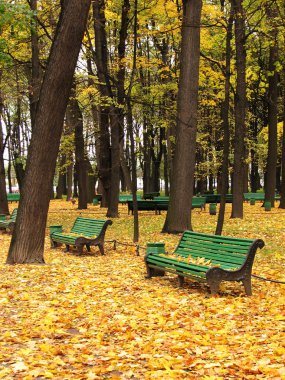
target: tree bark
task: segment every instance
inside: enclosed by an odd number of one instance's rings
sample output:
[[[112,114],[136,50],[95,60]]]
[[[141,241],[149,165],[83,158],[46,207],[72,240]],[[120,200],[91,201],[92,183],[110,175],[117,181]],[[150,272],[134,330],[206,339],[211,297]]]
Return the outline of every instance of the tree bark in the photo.
[[[283,70],[283,127],[282,146],[282,155],[281,168],[282,174],[281,189],[280,194],[281,196],[279,208],[285,209],[285,65],[284,63]]]
[[[8,203],[7,199],[6,184],[5,170],[4,161],[4,148],[3,133],[2,124],[3,104],[1,90],[1,82],[2,74],[0,70],[0,214],[4,214],[8,215],[9,213]]]
[[[87,161],[85,155],[85,146],[83,132],[83,116],[76,97],[76,87],[74,83],[71,94],[67,108],[66,114],[67,118],[67,122],[69,126],[74,131],[75,143],[75,170],[77,175],[78,183],[78,209],[87,209],[88,193],[88,172]]]
[[[10,264],[19,263],[44,263],[44,244],[45,232],[51,189],[59,147],[65,112],[72,83],[73,76],[87,20],[91,0],[69,0],[63,2],[60,18],[52,46],[47,68],[41,89],[35,120],[34,128],[28,154],[25,178],[20,201],[16,224],[13,234],[6,262]]]
[[[223,130],[224,134],[223,139],[223,157],[221,179],[221,198],[219,211],[217,224],[215,234],[221,236],[223,228],[225,211],[226,199],[226,195],[228,188],[228,175],[230,143],[229,115],[230,103],[230,75],[231,53],[232,28],[233,24],[233,13],[231,7],[230,14],[228,21],[226,40],[226,56],[225,79],[225,98],[222,107],[222,114]]]
[[[195,159],[197,124],[198,92],[199,74],[200,44],[200,24],[202,4],[202,0],[183,0],[183,7],[182,36],[180,63],[180,75],[178,91],[177,116],[177,135],[175,152],[173,166],[173,172],[171,176],[171,194],[165,223],[163,228],[163,232],[178,233],[188,229],[192,230],[191,217],[191,212],[194,181]]]
[[[272,37],[272,44],[269,49],[269,73],[270,71],[268,82],[268,150],[266,170],[265,191],[265,200],[271,202],[272,207],[274,207],[275,198],[276,180],[277,156],[277,135],[278,111],[277,107],[278,99],[278,74],[276,69],[276,65],[278,61],[278,55],[277,30],[272,24],[272,30],[270,34]],[[270,11],[268,10],[269,17],[273,19],[275,12],[274,10]]]
[[[37,10],[37,0],[30,0],[30,9],[34,12],[33,19],[33,24],[31,28],[31,37],[32,59],[31,82],[31,87],[29,97],[30,95],[30,104],[31,126],[33,130],[35,120],[36,110],[39,98],[41,84],[42,82],[42,77],[40,65],[39,52],[39,45],[37,27],[37,18],[36,14]]]
[[[236,79],[235,108],[235,124],[234,147],[233,181],[232,187],[233,189],[232,218],[243,218],[243,199],[245,158],[245,127],[246,107],[247,103],[246,96],[246,61],[245,38],[245,22],[243,4],[242,6],[243,0],[232,0],[232,4],[234,13],[235,25],[236,64],[236,70],[237,74]]]

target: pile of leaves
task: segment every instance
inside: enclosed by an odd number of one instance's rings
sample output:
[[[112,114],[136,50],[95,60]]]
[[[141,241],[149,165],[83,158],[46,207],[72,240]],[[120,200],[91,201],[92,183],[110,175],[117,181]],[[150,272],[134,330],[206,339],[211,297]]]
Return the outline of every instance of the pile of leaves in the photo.
[[[160,233],[166,214],[156,215],[150,212],[140,213],[140,238],[139,247],[132,243],[132,216],[128,216],[126,206],[120,206],[120,216],[107,231],[105,248],[106,256],[101,256],[97,247],[92,247],[92,253],[76,257],[75,252],[64,253],[64,247],[50,249],[49,232],[47,227],[45,250],[46,265],[4,265],[11,238],[7,233],[0,235],[1,280],[0,285],[0,378],[5,379],[140,379],[285,379],[285,285],[253,278],[253,297],[245,297],[243,285],[237,283],[223,283],[220,296],[208,298],[207,285],[186,280],[183,288],[179,288],[176,276],[168,274],[164,277],[145,279],[144,253],[147,242],[164,242],[169,253],[173,250],[180,237]],[[266,246],[256,254],[253,273],[274,280],[284,281],[285,211],[276,208],[267,213],[258,204],[254,206],[245,205],[245,220],[230,219],[230,205],[227,205],[224,235],[264,239]],[[107,210],[91,205],[88,210],[80,211],[71,203],[63,201],[51,201],[48,224],[63,224],[64,230],[70,228],[77,215],[103,218]],[[205,211],[193,211],[193,226],[196,231],[211,233],[215,232],[216,216],[209,216],[209,209]],[[114,251],[114,239],[118,244]]]

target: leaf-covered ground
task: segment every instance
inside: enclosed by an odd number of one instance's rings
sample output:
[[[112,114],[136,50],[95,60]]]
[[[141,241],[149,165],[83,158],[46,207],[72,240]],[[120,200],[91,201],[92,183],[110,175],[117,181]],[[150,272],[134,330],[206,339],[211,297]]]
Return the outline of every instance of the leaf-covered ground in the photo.
[[[182,289],[178,288],[177,279],[173,275],[145,280],[144,258],[146,242],[164,241],[168,251],[172,251],[180,237],[160,234],[165,214],[155,216],[153,212],[140,212],[140,252],[138,257],[132,242],[132,216],[128,216],[126,206],[120,206],[121,215],[107,231],[106,241],[116,240],[129,245],[119,244],[115,251],[111,242],[106,242],[106,257],[100,256],[97,247],[92,247],[92,255],[77,256],[65,253],[63,247],[51,250],[47,228],[45,251],[46,266],[28,265],[6,266],[5,261],[11,237],[6,234],[0,235],[0,379],[163,379],[285,379],[285,285],[253,279],[253,297],[245,297],[242,285],[238,283],[223,283],[220,296],[207,298],[207,285],[187,281]],[[231,206],[227,205],[224,234],[241,237],[264,238],[266,245],[256,256],[253,273],[274,280],[285,281],[284,253],[285,249],[285,211],[276,208],[270,212],[265,212],[258,203],[254,206],[245,204],[245,220],[229,219]],[[92,206],[80,213],[70,202],[52,200],[49,213],[48,224],[62,224],[68,230],[77,215],[104,217],[106,210],[100,210],[99,206]],[[206,211],[193,210],[193,228],[197,231],[214,233],[217,216],[209,216],[208,205]]]

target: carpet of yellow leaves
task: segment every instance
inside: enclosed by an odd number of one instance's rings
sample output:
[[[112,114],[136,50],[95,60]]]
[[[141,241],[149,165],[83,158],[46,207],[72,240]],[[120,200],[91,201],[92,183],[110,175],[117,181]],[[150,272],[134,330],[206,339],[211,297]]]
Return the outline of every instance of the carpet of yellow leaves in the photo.
[[[4,265],[11,237],[6,234],[0,235],[0,276],[0,379],[88,379],[215,379],[285,379],[285,285],[253,279],[253,297],[245,297],[242,285],[237,283],[224,283],[220,296],[207,298],[207,285],[186,281],[183,288],[178,288],[176,276],[170,275],[160,278],[145,279],[144,255],[146,242],[165,241],[167,251],[172,252],[180,237],[160,234],[165,214],[159,215],[150,212],[140,213],[140,256],[136,255],[132,240],[132,216],[128,216],[126,206],[120,206],[121,215],[107,231],[106,256],[100,256],[98,247],[92,247],[92,254],[79,257],[72,253],[64,253],[63,247],[51,250],[47,229],[45,251],[46,266],[22,265],[8,266]],[[276,280],[285,281],[284,266],[285,236],[285,211],[276,208],[270,212],[265,212],[258,204],[254,206],[245,205],[245,220],[230,219],[230,208],[227,204],[224,235],[265,239],[266,247],[257,254],[253,270],[255,274]],[[70,228],[76,216],[104,217],[106,210],[91,205],[88,210],[79,211],[71,203],[63,201],[51,201],[48,224],[63,224],[64,228]],[[216,216],[210,216],[208,211],[193,211],[193,226],[196,231],[211,233],[215,231]],[[113,239],[131,246],[118,244],[117,250],[113,250]]]

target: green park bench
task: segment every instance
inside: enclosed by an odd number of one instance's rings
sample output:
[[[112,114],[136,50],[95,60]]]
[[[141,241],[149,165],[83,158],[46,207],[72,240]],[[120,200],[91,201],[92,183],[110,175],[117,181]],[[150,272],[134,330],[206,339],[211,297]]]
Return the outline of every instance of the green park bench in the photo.
[[[153,200],[149,200],[139,199],[138,201],[137,199],[138,211],[155,211],[155,213],[158,213],[159,211],[157,202]],[[131,211],[132,215],[134,210],[133,200],[129,200],[130,201],[127,201],[128,209],[128,213],[129,215]],[[161,208],[163,206],[162,202],[161,204]]]
[[[262,192],[255,193],[249,192],[243,194],[244,198],[245,201],[249,201],[253,200],[258,201],[264,201],[265,199],[265,194],[266,193]]]
[[[2,214],[0,216],[0,229],[3,230],[8,230],[8,232],[12,233],[15,225],[17,214],[18,209],[16,208],[11,212],[13,213],[9,216]]]
[[[204,197],[193,197],[192,200],[192,209],[196,208],[200,208],[201,210],[205,210],[205,206],[206,200]]]
[[[255,201],[259,201],[264,203],[265,201],[265,193],[263,192],[251,193],[253,192],[248,192],[243,194],[244,198],[245,201],[249,202],[253,202],[254,205]],[[275,194],[275,198],[274,196],[275,201],[276,201],[280,200],[280,196],[279,194]]]
[[[205,209],[205,198],[203,197],[193,197],[192,200],[192,209],[196,208]],[[168,196],[161,196],[159,197],[154,197],[153,201],[154,200],[156,202],[160,202],[163,204],[163,201],[167,206],[167,207],[162,209],[166,209],[167,211],[169,198]],[[163,207],[165,206],[161,206]]]
[[[221,199],[221,194],[202,194],[201,197],[205,198],[205,202],[208,203],[220,203]],[[226,194],[226,203],[232,203],[233,199],[233,195],[231,194]]]
[[[140,199],[137,201],[138,207],[138,211],[155,211],[156,214],[160,214],[161,211],[165,211],[168,210],[169,198],[170,197],[154,197],[154,199],[152,200],[146,200]],[[205,208],[205,198],[201,197],[193,197],[192,200],[192,208],[200,208],[201,210]],[[128,209],[128,214],[132,213],[133,215],[133,203],[132,199],[127,201]]]
[[[20,193],[8,193],[7,196],[7,201],[10,202],[15,202],[13,201],[18,202],[20,199]]]
[[[263,240],[259,239],[253,239],[237,238],[193,232],[194,231],[185,231],[182,236],[173,254],[165,253],[159,253],[155,251],[148,250],[145,259],[147,270],[147,274],[146,278],[150,278],[154,276],[162,276],[167,272],[178,274],[179,286],[183,285],[185,276],[197,281],[205,282],[209,285],[211,294],[216,294],[219,290],[219,286],[222,281],[242,281],[247,295],[251,295],[251,273],[255,255],[257,248],[263,248],[264,244]]]
[[[148,200],[146,199],[152,200],[155,198],[153,197],[158,197],[160,196],[160,192],[151,192],[147,193],[144,193],[143,198],[143,199]]]
[[[127,201],[132,201],[133,199],[133,198],[132,194],[121,194],[123,195],[119,195],[119,203],[123,204],[127,204]],[[137,198],[138,200],[141,199],[141,195],[138,195],[137,193]]]
[[[50,237],[52,249],[56,247],[60,244],[65,244],[67,253],[69,250],[71,245],[76,247],[79,253],[82,253],[84,245],[85,245],[89,253],[90,251],[90,246],[99,246],[99,249],[102,255],[104,255],[104,245],[105,233],[108,226],[112,224],[112,220],[101,220],[82,217],[77,217],[70,232],[66,232],[62,231],[62,226],[50,226]]]

